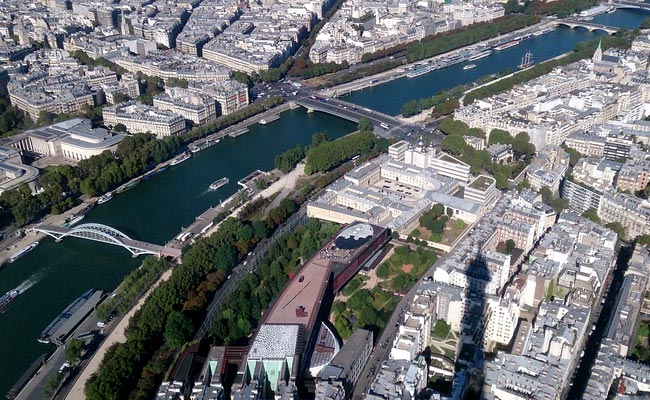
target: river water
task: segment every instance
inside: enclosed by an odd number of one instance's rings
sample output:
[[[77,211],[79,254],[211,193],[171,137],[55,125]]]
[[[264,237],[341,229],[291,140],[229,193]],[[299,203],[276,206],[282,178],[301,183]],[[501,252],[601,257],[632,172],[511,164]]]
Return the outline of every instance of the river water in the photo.
[[[476,80],[481,77],[508,70],[515,71],[526,51],[532,51],[534,62],[541,62],[572,50],[577,43],[597,37],[602,31],[590,32],[583,28],[570,29],[564,26],[560,26],[554,31],[522,41],[519,45],[500,51],[494,51],[492,55],[472,62],[477,67],[467,70],[462,70],[467,63],[456,64],[450,67],[413,78],[404,77],[376,86],[354,92],[341,99],[391,115],[398,115],[403,104],[413,99],[417,99],[431,96],[441,91]],[[650,16],[650,12],[639,10],[619,10],[614,13],[596,16],[591,22],[634,29],[638,27],[643,19]]]
[[[234,193],[238,188],[237,181],[257,169],[272,170],[275,155],[297,144],[309,144],[313,133],[326,130],[333,139],[354,131],[354,124],[331,116],[318,113],[309,114],[301,109],[283,113],[282,118],[265,126],[252,125],[249,132],[235,139],[227,138],[215,146],[194,155],[191,159],[148,180],[91,211],[81,223],[96,222],[110,225],[136,239],[162,244],[180,232],[181,228],[190,224],[197,215]],[[65,239],[59,244],[48,238],[42,241],[39,247],[13,263],[0,267],[0,294],[18,287],[24,290],[0,316],[0,396],[7,392],[24,371],[40,354],[53,351],[53,346],[41,344],[35,340],[48,323],[59,314],[66,305],[90,288],[113,290],[127,273],[141,263],[122,248],[76,239]],[[476,68],[464,71],[461,64],[414,78],[404,78],[354,93],[343,99],[395,116],[406,101],[432,95],[442,90],[508,69],[515,69],[525,52],[531,50],[537,63],[571,50],[576,43],[596,37],[598,33],[591,33],[583,29],[559,28],[552,32],[526,40],[519,45],[499,52],[475,62]],[[649,13],[638,10],[621,10],[594,18],[594,22],[635,29]],[[230,183],[217,191],[207,192],[208,184],[222,177],[230,177]]]
[[[194,155],[191,159],[145,181],[130,190],[116,196],[109,202],[94,208],[81,223],[94,222],[107,224],[122,231],[133,238],[159,244],[163,244],[180,232],[181,228],[190,224],[200,213],[224,200],[239,189],[237,181],[255,170],[269,170],[273,168],[275,155],[298,144],[307,145],[315,132],[327,131],[331,138],[337,138],[354,131],[355,124],[321,113],[308,113],[302,109],[286,111],[280,119],[264,126],[252,125],[249,132],[234,139],[226,137],[218,144]],[[36,249],[11,264],[4,265],[0,270],[0,294],[18,287],[23,291],[0,316],[0,394],[2,398],[20,376],[39,355],[53,351],[53,346],[39,343],[35,340],[48,323],[52,320],[73,300],[90,288],[112,290],[120,283],[125,274],[140,264],[141,259],[133,259],[127,251],[119,247],[70,238],[57,243],[48,237]],[[208,191],[208,185],[221,177],[230,177],[230,183],[216,191]]]

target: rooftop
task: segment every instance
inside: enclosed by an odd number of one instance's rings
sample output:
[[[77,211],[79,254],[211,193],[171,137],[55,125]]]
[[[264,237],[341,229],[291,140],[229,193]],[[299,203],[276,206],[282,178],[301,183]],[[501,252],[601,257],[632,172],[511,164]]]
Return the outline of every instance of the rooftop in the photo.
[[[300,329],[300,326],[295,324],[262,324],[250,349],[248,356],[249,360],[266,359],[283,359],[295,356],[297,352],[297,346]]]
[[[487,190],[492,184],[495,184],[495,179],[484,175],[479,175],[478,177],[471,182],[468,186],[470,188],[478,190],[483,191]]]

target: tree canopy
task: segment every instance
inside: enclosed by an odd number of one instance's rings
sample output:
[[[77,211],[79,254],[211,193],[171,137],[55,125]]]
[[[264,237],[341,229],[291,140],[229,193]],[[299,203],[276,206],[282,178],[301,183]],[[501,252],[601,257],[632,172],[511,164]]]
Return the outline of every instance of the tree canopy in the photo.
[[[582,217],[584,217],[588,219],[597,224],[601,224],[602,223],[600,218],[598,217],[597,212],[594,208],[591,208],[582,213]]]
[[[175,311],[168,316],[166,326],[165,324],[164,338],[171,348],[180,349],[191,337],[193,330],[192,322],[183,312]]]

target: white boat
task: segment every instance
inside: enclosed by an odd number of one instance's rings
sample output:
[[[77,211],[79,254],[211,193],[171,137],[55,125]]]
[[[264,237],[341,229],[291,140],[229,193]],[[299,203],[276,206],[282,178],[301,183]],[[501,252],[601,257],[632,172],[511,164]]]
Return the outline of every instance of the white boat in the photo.
[[[526,52],[522,58],[521,64],[519,66],[518,64],[518,69],[522,70],[530,67],[534,64],[532,52],[528,51],[529,52]]]
[[[476,64],[468,64],[463,67],[463,70],[467,70],[472,69],[476,67]]]
[[[495,47],[494,49],[499,51],[502,50],[518,45],[520,42],[520,40],[516,39],[502,44],[501,44]]]
[[[5,308],[20,294],[20,290],[16,289],[15,289],[6,293],[1,297],[0,298],[0,312],[4,311]]]
[[[218,189],[229,183],[229,178],[225,177],[216,181],[209,185],[209,190],[213,191]]]
[[[28,252],[34,249],[39,245],[39,241],[36,241],[31,244],[23,248],[10,257],[8,261],[9,263],[13,263],[14,261]]]
[[[189,148],[192,153],[196,153],[212,146],[220,142],[220,139],[206,139],[204,140],[198,141],[190,145]]]
[[[262,125],[265,125],[271,122],[278,120],[280,117],[280,116],[276,114],[277,115],[273,115],[264,119],[262,119],[258,122]]]
[[[412,78],[423,75],[433,70],[432,69],[432,68],[428,66],[427,67],[419,68],[414,70],[406,75],[408,78]]]
[[[113,194],[112,192],[108,192],[102,196],[98,199],[98,204],[103,204],[109,201],[113,198]]]
[[[191,158],[192,156],[193,155],[189,152],[185,152],[173,159],[170,165],[174,166],[179,164]]]
[[[534,32],[533,35],[536,36],[540,36],[544,34],[552,32],[554,29],[553,27],[549,27],[544,29],[543,29],[539,31]]]
[[[472,55],[468,60],[471,61],[476,61],[476,60],[484,58],[492,54],[494,52],[491,50],[486,50]]]

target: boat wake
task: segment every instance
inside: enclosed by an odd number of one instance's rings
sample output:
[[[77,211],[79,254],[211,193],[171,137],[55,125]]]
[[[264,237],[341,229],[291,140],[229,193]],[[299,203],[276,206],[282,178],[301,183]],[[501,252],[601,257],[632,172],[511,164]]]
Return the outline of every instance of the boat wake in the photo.
[[[18,290],[21,294],[36,284],[41,280],[42,276],[43,275],[39,273],[33,275],[21,283],[19,286],[14,289]]]

